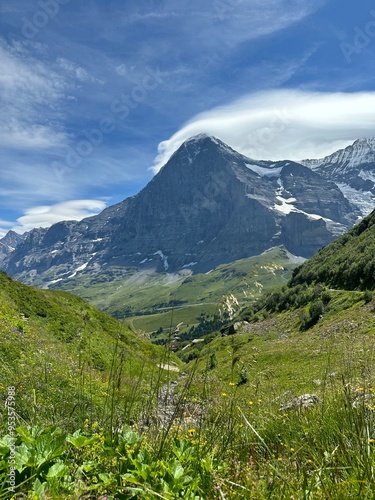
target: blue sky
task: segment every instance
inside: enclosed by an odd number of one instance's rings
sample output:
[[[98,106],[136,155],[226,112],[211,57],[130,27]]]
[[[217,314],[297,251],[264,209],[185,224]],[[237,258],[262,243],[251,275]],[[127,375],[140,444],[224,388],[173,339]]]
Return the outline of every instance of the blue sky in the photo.
[[[204,3],[193,0],[30,0],[1,0],[0,12],[0,235],[12,228],[20,232],[66,219],[80,219],[138,192],[185,139],[200,132],[215,135],[246,155],[258,159],[300,159],[323,156],[349,144],[359,137],[375,136],[375,6],[372,1],[363,0],[359,3],[333,0],[210,0]]]

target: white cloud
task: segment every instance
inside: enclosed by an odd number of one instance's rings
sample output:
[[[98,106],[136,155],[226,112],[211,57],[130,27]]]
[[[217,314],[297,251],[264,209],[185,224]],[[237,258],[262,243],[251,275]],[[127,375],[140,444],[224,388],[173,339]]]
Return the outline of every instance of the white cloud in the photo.
[[[33,150],[50,149],[55,147],[59,148],[66,139],[66,135],[62,132],[53,130],[49,127],[44,125],[30,124],[27,127],[16,120],[12,120],[8,123],[3,123],[0,127],[0,144],[6,147],[20,150],[24,149]]]
[[[106,203],[101,200],[72,200],[48,206],[38,206],[26,210],[24,215],[17,219],[17,224],[12,229],[21,234],[34,228],[45,227],[49,227],[55,223],[65,220],[81,220],[84,218],[97,214],[106,208]]]
[[[309,0],[213,0],[204,4],[199,0],[185,0],[178,2],[174,0],[165,0],[156,10],[154,5],[147,11],[138,6],[136,12],[126,16],[126,23],[131,24],[137,22],[168,19],[175,23],[183,22],[183,30],[188,30],[197,25],[202,29],[194,31],[195,35],[192,39],[199,43],[203,41],[208,45],[215,45],[220,38],[229,46],[244,40],[250,40],[279,31],[307,17],[324,5],[327,0],[317,0],[313,2]]]
[[[222,33],[227,37],[230,33],[230,29],[236,28],[231,35],[231,39],[244,39],[249,40],[274,33],[302,20],[310,15],[326,3],[326,0],[319,0],[312,2],[309,0],[213,0],[213,6],[216,17],[222,21]]]
[[[72,61],[70,61],[64,58],[58,58],[57,61],[58,65],[64,70],[67,75],[81,82],[88,82],[97,83],[103,86],[104,82],[101,80],[96,78],[89,73],[86,69]]]
[[[11,45],[0,39],[0,64],[1,68],[0,81],[0,102],[2,117],[0,124],[0,145],[8,148],[25,149],[31,150],[53,148],[65,142],[66,136],[58,124],[59,116],[57,104],[64,96],[66,85],[65,81],[57,74],[39,61],[30,57],[26,47],[20,43]]]
[[[176,149],[188,138],[202,132],[218,137],[234,149],[251,158],[260,159],[279,160],[283,159],[300,160],[308,158],[320,158],[346,146],[358,138],[374,136],[375,124],[375,92],[341,93],[328,93],[293,90],[276,90],[254,93],[225,106],[218,107],[198,115],[191,120],[169,139],[159,144],[158,155],[152,168],[155,173],[164,165]]]
[[[10,221],[0,219],[0,239],[4,237],[11,228],[12,227],[14,223]]]

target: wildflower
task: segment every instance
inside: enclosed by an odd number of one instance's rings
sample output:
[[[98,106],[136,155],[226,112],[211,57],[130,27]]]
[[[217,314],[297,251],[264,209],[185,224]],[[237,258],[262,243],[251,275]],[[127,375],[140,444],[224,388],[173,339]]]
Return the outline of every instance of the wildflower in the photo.
[[[375,439],[374,438],[370,438],[369,441],[369,443],[375,443]]]
[[[290,451],[293,452],[296,450],[294,448],[290,448]]]
[[[227,395],[224,391],[222,394],[222,397],[226,397]]]
[[[197,431],[193,428],[192,428],[188,430],[189,434],[192,435]]]
[[[230,382],[229,385],[230,386],[235,386],[235,383],[234,382]]]
[[[253,401],[250,400],[248,403],[249,405],[253,405],[254,404]]]
[[[283,460],[280,456],[277,460],[278,462],[282,462]]]
[[[358,391],[364,391],[364,389],[365,388],[362,387],[358,388]]]

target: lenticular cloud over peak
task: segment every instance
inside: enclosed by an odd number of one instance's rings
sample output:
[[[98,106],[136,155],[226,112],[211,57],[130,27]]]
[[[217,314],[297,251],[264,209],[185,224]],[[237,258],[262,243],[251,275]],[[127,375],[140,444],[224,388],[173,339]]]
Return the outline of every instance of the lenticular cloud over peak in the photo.
[[[358,138],[374,136],[375,116],[372,111],[375,106],[375,92],[341,93],[312,92],[287,89],[253,93],[224,106],[217,107],[194,117],[169,139],[159,143],[158,153],[152,169],[155,173],[165,164],[173,153],[185,140],[200,133],[206,133],[219,138],[237,151],[251,158],[273,160],[289,159],[297,161],[308,158],[320,158],[348,145]]]

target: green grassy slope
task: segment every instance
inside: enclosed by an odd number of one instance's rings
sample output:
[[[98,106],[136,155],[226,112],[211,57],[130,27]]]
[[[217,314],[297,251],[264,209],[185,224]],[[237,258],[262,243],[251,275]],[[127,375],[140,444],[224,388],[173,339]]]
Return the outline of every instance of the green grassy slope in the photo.
[[[17,407],[20,417],[28,421],[39,419],[70,425],[76,425],[89,415],[100,420],[106,420],[115,394],[122,406],[117,413],[130,414],[133,409],[125,408],[127,399],[135,385],[147,395],[153,377],[159,377],[157,364],[164,358],[164,351],[151,344],[148,339],[134,332],[113,318],[97,310],[81,299],[66,292],[34,289],[14,281],[0,272],[0,326],[1,330],[0,357],[2,368],[0,372],[0,390],[5,393],[7,386],[15,386],[17,393]]]
[[[332,298],[324,315],[308,330],[300,330],[304,312],[307,306],[270,315],[261,321],[247,323],[243,323],[236,334],[212,336],[202,345],[193,345],[184,351],[189,354],[189,349],[196,351],[198,357],[189,364],[190,368],[203,375],[209,373],[211,383],[214,378],[217,394],[229,390],[229,384],[233,381],[233,390],[239,398],[261,398],[274,408],[280,403],[280,397],[287,397],[289,391],[296,395],[312,392],[322,395],[328,373],[334,373],[329,383],[340,385],[343,377],[357,380],[360,385],[365,383],[370,387],[375,386],[375,310],[374,303],[365,301],[364,293],[345,291],[332,292]],[[209,363],[213,353],[215,358],[215,363]]]
[[[290,286],[306,283],[320,282],[334,288],[340,288],[352,290],[357,289],[375,289],[375,211],[345,234],[326,247],[322,249],[299,269],[295,271]]]
[[[375,305],[371,291],[361,291],[362,281],[351,283],[352,290],[331,288],[346,267],[334,266],[340,255],[329,247],[320,252],[318,270],[325,265],[331,281],[325,281],[311,271],[308,282],[291,280],[288,284],[261,296],[257,302],[241,312],[235,329],[208,335],[203,342],[187,344],[178,354],[189,362],[182,368],[188,373],[179,378],[172,410],[168,401],[156,408],[144,407],[129,413],[126,402],[143,400],[157,360],[157,349],[152,363],[148,355],[154,348],[122,326],[123,339],[113,346],[118,323],[68,294],[32,291],[3,277],[7,307],[0,308],[5,335],[3,359],[7,360],[8,375],[0,383],[7,384],[16,379],[16,400],[25,398],[28,405],[18,402],[21,417],[37,424],[70,418],[75,406],[79,414],[96,408],[91,402],[102,390],[101,406],[129,416],[142,414],[142,409],[156,418],[137,430],[126,426],[119,435],[99,427],[90,416],[82,434],[60,435],[59,429],[45,447],[50,429],[20,429],[16,431],[16,448],[19,455],[16,478],[19,492],[27,492],[31,498],[82,498],[86,496],[111,499],[198,498],[204,499],[231,498],[285,500],[375,498]],[[7,478],[10,453],[9,436],[0,440],[0,480]],[[217,268],[219,282],[233,279],[231,292],[243,291],[242,275],[232,275],[228,267]],[[295,404],[295,397],[312,394],[313,405],[307,409]],[[22,385],[28,377],[19,373],[24,363],[37,379]],[[168,423],[164,427],[155,414],[166,406]],[[110,370],[93,367],[96,352]],[[127,371],[121,373],[121,355],[112,356],[107,350],[120,353],[121,345]],[[296,272],[294,279],[311,269],[309,261]],[[357,229],[358,234],[350,237],[355,248],[364,231]],[[154,385],[161,390],[166,382],[158,376]],[[214,294],[216,286],[209,284],[205,294]],[[57,447],[59,454],[44,453]],[[364,252],[357,250],[357,257],[360,262]],[[136,370],[142,371],[142,383]],[[328,264],[321,257],[325,252]],[[349,250],[346,259],[353,258]],[[45,366],[46,356],[51,365]],[[244,290],[250,295],[250,286]]]
[[[219,266],[207,274],[190,275],[188,272],[180,274],[157,274],[145,271],[134,274],[134,272],[121,276],[113,270],[113,280],[108,282],[104,271],[100,279],[88,281],[85,275],[79,276],[69,285],[69,289],[102,310],[117,317],[131,317],[128,322],[136,328],[150,333],[161,328],[165,329],[176,324],[183,323],[180,331],[185,331],[198,324],[197,319],[202,313],[212,315],[217,312],[223,296],[232,292],[242,305],[254,300],[262,294],[264,290],[286,283],[297,264],[292,262],[288,253],[281,248],[274,248],[264,254]]]

